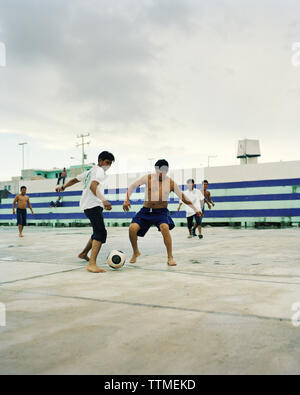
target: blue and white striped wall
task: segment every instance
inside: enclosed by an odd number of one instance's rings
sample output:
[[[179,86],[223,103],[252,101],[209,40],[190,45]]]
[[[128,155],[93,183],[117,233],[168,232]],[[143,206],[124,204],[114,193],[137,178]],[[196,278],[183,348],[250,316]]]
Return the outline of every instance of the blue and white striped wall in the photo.
[[[298,178],[288,178],[222,182],[210,182],[209,189],[216,206],[211,210],[206,209],[203,222],[229,224],[239,223],[252,225],[256,223],[282,223],[300,225],[300,177]],[[50,200],[56,200],[58,193],[52,192],[28,193],[35,214],[33,216],[28,209],[28,222],[36,225],[47,224],[51,225],[60,224],[84,224],[89,222],[79,207],[81,190],[70,190],[61,194],[63,198],[63,208],[49,208]],[[105,193],[114,208],[109,212],[104,212],[105,221],[108,226],[124,226],[129,223],[135,214],[143,205],[144,188],[139,189],[132,195],[132,207],[129,213],[123,212],[122,206],[127,189],[122,187],[115,189],[106,189]],[[14,195],[7,199],[2,199],[0,206],[0,224],[15,225],[16,220],[11,211]],[[169,209],[176,225],[185,224],[185,211],[177,212],[178,198],[172,194],[169,201]],[[186,187],[181,183],[181,189]]]

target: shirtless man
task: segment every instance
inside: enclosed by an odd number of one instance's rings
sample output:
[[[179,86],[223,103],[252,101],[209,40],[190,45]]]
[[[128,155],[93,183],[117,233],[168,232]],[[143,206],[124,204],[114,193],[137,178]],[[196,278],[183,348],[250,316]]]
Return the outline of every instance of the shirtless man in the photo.
[[[215,204],[212,200],[210,191],[208,191],[208,181],[206,180],[204,180],[202,184],[202,193],[204,196],[204,201],[202,201],[202,211],[204,215],[205,207],[205,205],[206,203],[210,211],[212,206],[215,206]],[[200,222],[199,233],[199,238],[203,238],[203,235],[201,234],[202,224],[202,218]]]
[[[205,202],[210,210],[211,208],[211,206],[215,206],[215,204],[212,200],[210,191],[208,191],[208,182],[209,181],[205,180],[203,182],[203,193],[205,198],[204,203],[205,205]],[[204,206],[203,204],[203,208],[204,210]]]
[[[156,226],[163,236],[168,256],[168,266],[175,266],[176,264],[173,258],[172,249],[172,241],[170,232],[175,226],[167,208],[168,204],[169,194],[173,191],[183,202],[191,207],[198,216],[202,216],[201,210],[197,209],[190,200],[187,199],[178,186],[167,174],[169,167],[167,160],[160,159],[155,165],[156,172],[142,177],[131,185],[128,188],[126,199],[123,205],[124,211],[128,211],[131,207],[130,201],[130,197],[134,190],[140,186],[145,184],[145,197],[144,206],[136,215],[133,219],[129,229],[129,235],[133,251],[133,255],[129,263],[135,263],[137,259],[141,254],[138,248],[137,240],[138,236],[144,237],[152,225]]]
[[[16,213],[15,208],[16,202],[17,204],[17,223],[19,230],[19,237],[24,237],[23,234],[23,229],[26,224],[27,212],[27,204],[32,214],[34,214],[29,198],[30,197],[26,195],[27,188],[23,185],[20,189],[21,193],[16,196],[12,204],[13,214],[14,216]]]

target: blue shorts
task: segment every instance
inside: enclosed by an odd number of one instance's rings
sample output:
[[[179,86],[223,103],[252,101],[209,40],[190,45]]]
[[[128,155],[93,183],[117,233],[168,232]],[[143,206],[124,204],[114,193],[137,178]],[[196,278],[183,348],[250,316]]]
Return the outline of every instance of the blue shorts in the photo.
[[[26,225],[27,211],[26,209],[21,209],[17,208],[17,225],[21,225],[24,226]]]
[[[175,226],[173,221],[167,208],[159,209],[152,209],[143,207],[136,215],[133,219],[131,223],[137,223],[141,228],[137,234],[140,237],[144,237],[152,225],[155,225],[160,232],[160,224],[168,224],[171,231]]]

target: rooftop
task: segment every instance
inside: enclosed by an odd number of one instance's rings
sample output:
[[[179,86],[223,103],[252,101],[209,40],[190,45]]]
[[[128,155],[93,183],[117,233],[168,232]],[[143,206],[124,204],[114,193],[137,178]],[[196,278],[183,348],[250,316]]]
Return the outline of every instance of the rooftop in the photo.
[[[292,305],[299,301],[300,265],[299,229],[261,230],[246,230],[205,227],[203,240],[187,239],[187,229],[178,227],[172,231],[177,267],[168,268],[161,236],[154,227],[140,244],[143,255],[135,266],[129,264],[121,270],[114,271],[105,265],[105,258],[111,249],[120,248],[130,257],[130,252],[127,229],[109,228],[108,243],[104,246],[99,263],[108,270],[105,274],[95,275],[85,271],[85,263],[77,259],[78,252],[90,236],[90,229],[40,229],[27,228],[24,239],[19,240],[16,229],[0,228],[0,275],[1,301],[7,308],[7,327],[0,327],[0,370],[2,374],[210,374],[298,374],[300,367],[300,345],[299,328],[292,324]]]

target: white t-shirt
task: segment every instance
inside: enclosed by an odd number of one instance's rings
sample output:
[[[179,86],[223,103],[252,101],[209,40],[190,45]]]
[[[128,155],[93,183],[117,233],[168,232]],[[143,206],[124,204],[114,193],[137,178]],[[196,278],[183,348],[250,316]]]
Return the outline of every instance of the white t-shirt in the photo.
[[[188,198],[199,211],[202,211],[202,201],[204,201],[204,197],[200,190],[194,188],[191,192],[190,190],[183,191],[184,195]],[[186,217],[188,217],[192,216],[196,214],[195,212],[190,206],[186,205]],[[181,200],[180,203],[183,203]]]
[[[100,166],[96,165],[89,170],[77,176],[76,175],[76,179],[83,182],[83,191],[80,202],[80,206],[81,210],[85,210],[99,206],[104,208],[102,201],[97,197],[94,194],[90,189],[90,184],[91,186],[92,181],[97,181],[100,185],[100,191],[104,196],[104,182],[107,177],[104,170]]]

